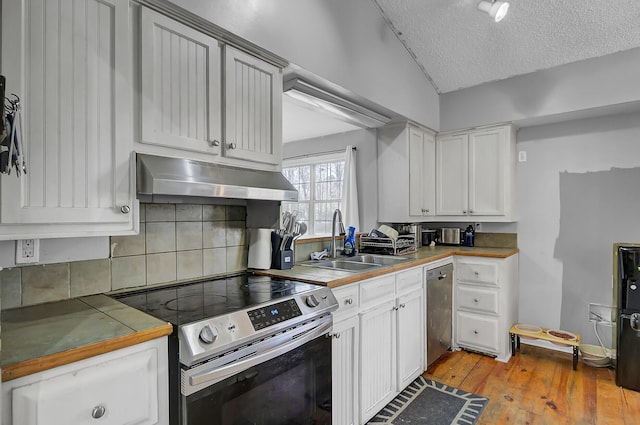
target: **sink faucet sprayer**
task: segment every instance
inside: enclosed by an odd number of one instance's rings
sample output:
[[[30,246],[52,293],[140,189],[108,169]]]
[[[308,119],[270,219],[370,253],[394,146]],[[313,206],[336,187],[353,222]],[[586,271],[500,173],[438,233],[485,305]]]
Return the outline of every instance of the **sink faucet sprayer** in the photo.
[[[338,222],[340,227],[339,232],[340,235],[345,235],[345,230],[342,217],[342,212],[338,209],[336,209],[333,214],[332,221],[332,233],[330,250],[330,254],[332,258],[337,258],[336,239],[336,217],[339,221]]]

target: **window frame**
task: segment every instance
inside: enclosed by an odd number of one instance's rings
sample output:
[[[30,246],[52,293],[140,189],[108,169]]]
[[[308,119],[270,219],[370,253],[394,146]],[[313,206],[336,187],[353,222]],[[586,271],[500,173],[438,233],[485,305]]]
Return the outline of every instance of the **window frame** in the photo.
[[[314,215],[314,210],[317,203],[316,196],[315,165],[317,165],[335,162],[343,162],[343,168],[346,164],[346,155],[344,151],[330,153],[309,155],[287,159],[283,159],[282,166],[282,171],[287,168],[307,166],[311,166],[310,173],[310,196],[308,201],[296,202],[294,203],[305,203],[309,205],[308,231],[307,236],[325,236],[331,233],[317,233],[316,226],[316,221]],[[338,200],[339,208],[341,207],[344,201],[344,173],[342,179],[342,197]],[[285,211],[281,203],[281,213]]]

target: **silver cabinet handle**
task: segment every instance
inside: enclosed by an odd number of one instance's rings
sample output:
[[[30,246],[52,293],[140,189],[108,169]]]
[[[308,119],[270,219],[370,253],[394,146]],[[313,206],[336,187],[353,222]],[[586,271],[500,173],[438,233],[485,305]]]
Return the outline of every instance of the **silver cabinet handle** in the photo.
[[[393,308],[394,311],[398,311],[399,309],[399,307],[395,306]]]
[[[474,334],[477,335],[480,333],[476,330],[474,330]]]
[[[467,214],[467,211],[465,210],[462,211],[463,214]]]
[[[227,148],[231,150],[236,149],[236,144],[232,142],[227,145]]]
[[[469,210],[469,214],[473,214],[473,210]]]
[[[479,302],[478,298],[474,298],[473,301],[474,303],[478,303]]]
[[[92,409],[91,417],[95,419],[99,419],[104,416],[105,412],[106,414],[106,409],[104,406],[100,405],[96,406]]]
[[[341,335],[339,334],[341,333],[334,333],[333,336],[335,339],[339,339]]]
[[[207,143],[212,147],[216,147],[220,146],[220,141],[218,140],[211,140]]]
[[[348,305],[349,305],[353,304],[353,300],[352,298],[349,298],[345,299],[344,303]]]
[[[126,205],[122,205],[120,211],[121,209],[121,213],[126,214],[127,214],[131,211],[130,206]]]
[[[443,280],[443,279],[447,278],[447,274],[445,273],[439,276],[438,277],[439,280]]]
[[[399,305],[399,308],[404,308],[407,306],[405,305],[407,304],[403,303]]]

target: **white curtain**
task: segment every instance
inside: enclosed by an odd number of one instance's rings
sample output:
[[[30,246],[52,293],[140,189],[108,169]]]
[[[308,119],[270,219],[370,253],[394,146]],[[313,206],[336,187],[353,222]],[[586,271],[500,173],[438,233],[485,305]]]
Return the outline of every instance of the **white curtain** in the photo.
[[[352,226],[356,228],[356,233],[361,231],[364,229],[360,229],[359,219],[358,196],[356,174],[356,151],[354,147],[349,144],[346,149],[343,189],[343,206],[342,210],[343,216],[343,220],[345,227]]]

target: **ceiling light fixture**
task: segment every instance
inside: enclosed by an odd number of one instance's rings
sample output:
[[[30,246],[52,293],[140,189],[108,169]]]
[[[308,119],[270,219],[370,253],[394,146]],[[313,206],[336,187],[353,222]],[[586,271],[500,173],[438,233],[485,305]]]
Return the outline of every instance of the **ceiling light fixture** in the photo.
[[[478,9],[485,12],[491,16],[497,22],[501,21],[506,15],[508,11],[509,7],[509,3],[504,1],[481,1],[478,5]]]

